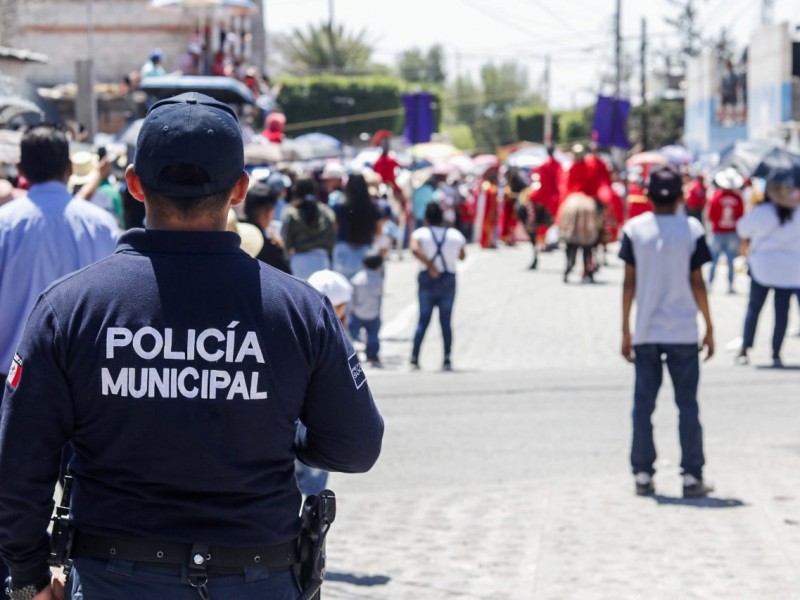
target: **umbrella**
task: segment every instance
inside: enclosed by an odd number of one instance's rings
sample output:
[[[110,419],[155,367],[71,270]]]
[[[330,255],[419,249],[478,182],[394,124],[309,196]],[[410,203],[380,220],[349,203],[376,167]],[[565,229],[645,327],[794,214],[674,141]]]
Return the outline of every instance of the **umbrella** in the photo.
[[[641,152],[630,157],[626,162],[627,167],[641,165],[659,165],[668,164],[668,160],[665,156],[658,152],[646,151],[648,152]]]
[[[0,130],[0,163],[7,164],[17,164],[20,160],[20,144],[22,132],[15,130]]]
[[[0,97],[0,125],[6,126],[16,120],[26,125],[41,123],[44,119],[44,113],[34,102],[18,97]]]
[[[462,152],[451,144],[442,142],[427,142],[414,145],[409,149],[408,153],[414,157],[421,158],[434,162],[446,159]]]
[[[174,9],[197,10],[203,11],[217,8],[221,8],[237,14],[250,15],[258,11],[258,7],[255,2],[248,0],[150,0],[149,7],[155,9]]]
[[[750,177],[763,179],[768,183],[773,183],[781,186],[796,187],[800,187],[800,154],[791,151],[783,148],[775,148],[764,155],[751,173],[742,173]]]
[[[509,154],[506,160],[506,165],[527,168],[534,168],[539,166],[547,160],[548,156],[546,147],[542,145],[537,144],[524,147]]]
[[[311,132],[313,133],[304,134],[290,140],[284,140],[284,145],[288,146],[293,154],[300,160],[311,160],[317,158],[322,158],[339,157],[342,153],[342,143],[337,139],[330,135],[319,132]]]
[[[280,144],[268,142],[269,143],[251,143],[244,146],[245,165],[258,165],[273,164],[283,160],[284,155]]]
[[[153,96],[160,98],[166,98],[186,92],[195,91],[209,96],[221,102],[232,104],[254,104],[255,100],[251,91],[244,83],[233,78],[216,76],[165,75],[147,77],[140,83],[140,89]]]
[[[13,98],[23,101],[29,102],[35,105],[43,115],[43,120],[59,126],[63,126],[63,120],[54,104],[39,94],[36,87],[26,81],[16,78],[0,74],[0,97],[7,98]]]
[[[673,144],[662,147],[659,151],[667,160],[670,164],[678,166],[691,163],[693,160],[693,154],[686,148],[680,145]]]
[[[755,173],[766,157],[775,152],[788,152],[777,142],[766,140],[749,140],[747,141],[738,141],[721,152],[720,168],[732,167],[745,177],[759,177]],[[774,166],[776,160],[780,160],[777,155],[769,160]]]

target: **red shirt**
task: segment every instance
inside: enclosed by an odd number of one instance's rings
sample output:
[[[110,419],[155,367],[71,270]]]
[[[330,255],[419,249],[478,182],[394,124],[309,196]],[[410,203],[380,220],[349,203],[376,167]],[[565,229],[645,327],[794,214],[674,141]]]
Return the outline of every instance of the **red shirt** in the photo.
[[[531,199],[534,204],[541,204],[553,215],[557,213],[560,197],[560,190],[563,171],[560,162],[553,157],[550,157],[538,168],[537,173],[539,177],[540,186],[536,191],[531,194]]]
[[[687,208],[698,210],[702,210],[705,206],[706,202],[706,194],[707,192],[705,187],[700,181],[694,181],[690,186],[686,195],[685,204]]]
[[[732,233],[736,231],[736,222],[744,215],[744,203],[741,196],[737,191],[731,190],[717,189],[712,196],[708,208],[708,217],[713,233]]]
[[[372,167],[375,172],[380,175],[385,183],[390,184],[395,183],[395,169],[400,165],[386,153],[384,153],[376,160]]]

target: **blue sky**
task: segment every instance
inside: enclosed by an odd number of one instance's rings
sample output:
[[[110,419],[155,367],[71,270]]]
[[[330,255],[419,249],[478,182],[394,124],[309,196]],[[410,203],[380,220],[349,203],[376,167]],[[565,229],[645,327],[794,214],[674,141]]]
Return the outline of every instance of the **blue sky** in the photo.
[[[598,72],[609,69],[613,58],[612,22],[615,4],[614,0],[411,0],[399,2],[372,0],[264,0],[268,33],[287,32],[295,27],[327,20],[332,4],[334,18],[354,30],[366,29],[375,49],[374,60],[393,65],[401,51],[414,47],[425,49],[437,43],[444,47],[449,74],[460,72],[476,75],[480,65],[490,60],[497,62],[515,60],[527,67],[532,87],[541,80],[545,54],[552,55],[552,77],[551,102],[557,109],[589,104],[597,90]],[[741,47],[759,24],[761,2],[754,0],[698,0],[700,23],[706,36],[717,35],[722,27],[727,27]],[[664,49],[677,40],[663,20],[673,10],[667,0],[622,0],[622,30],[626,50],[638,53],[641,17],[647,17],[651,48]],[[800,0],[776,0],[773,11],[776,22],[784,20],[800,24]]]

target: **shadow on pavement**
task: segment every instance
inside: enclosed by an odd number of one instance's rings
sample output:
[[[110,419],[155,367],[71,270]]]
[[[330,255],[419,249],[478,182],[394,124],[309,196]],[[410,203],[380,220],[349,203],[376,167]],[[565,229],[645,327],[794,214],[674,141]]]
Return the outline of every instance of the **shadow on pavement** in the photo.
[[[388,584],[391,579],[387,576],[383,575],[378,575],[358,576],[347,573],[343,573],[327,572],[325,576],[326,581],[347,583],[358,586],[369,587],[384,585]]]
[[[756,365],[755,369],[759,370],[792,371],[796,371],[800,370],[800,365],[785,365],[778,367],[776,367],[771,364],[766,364],[762,365]]]
[[[718,498],[714,497],[698,498],[688,498],[667,496],[659,494],[654,494],[653,499],[660,505],[670,505],[689,506],[706,509],[719,509],[736,508],[746,506],[746,503],[741,500],[734,498]]]

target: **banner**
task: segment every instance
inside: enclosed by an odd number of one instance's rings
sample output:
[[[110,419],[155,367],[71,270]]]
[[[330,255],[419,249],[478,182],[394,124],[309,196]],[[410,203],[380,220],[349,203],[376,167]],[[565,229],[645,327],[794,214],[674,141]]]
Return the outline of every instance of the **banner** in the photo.
[[[405,112],[405,125],[403,135],[406,142],[413,145],[419,143],[429,142],[434,129],[434,117],[432,105],[433,99],[433,95],[429,92],[420,92],[411,94],[403,94],[402,99]]]
[[[592,136],[597,145],[603,147],[616,147],[629,150],[631,144],[627,136],[627,123],[631,108],[631,104],[629,100],[604,96],[598,96],[594,116]]]

